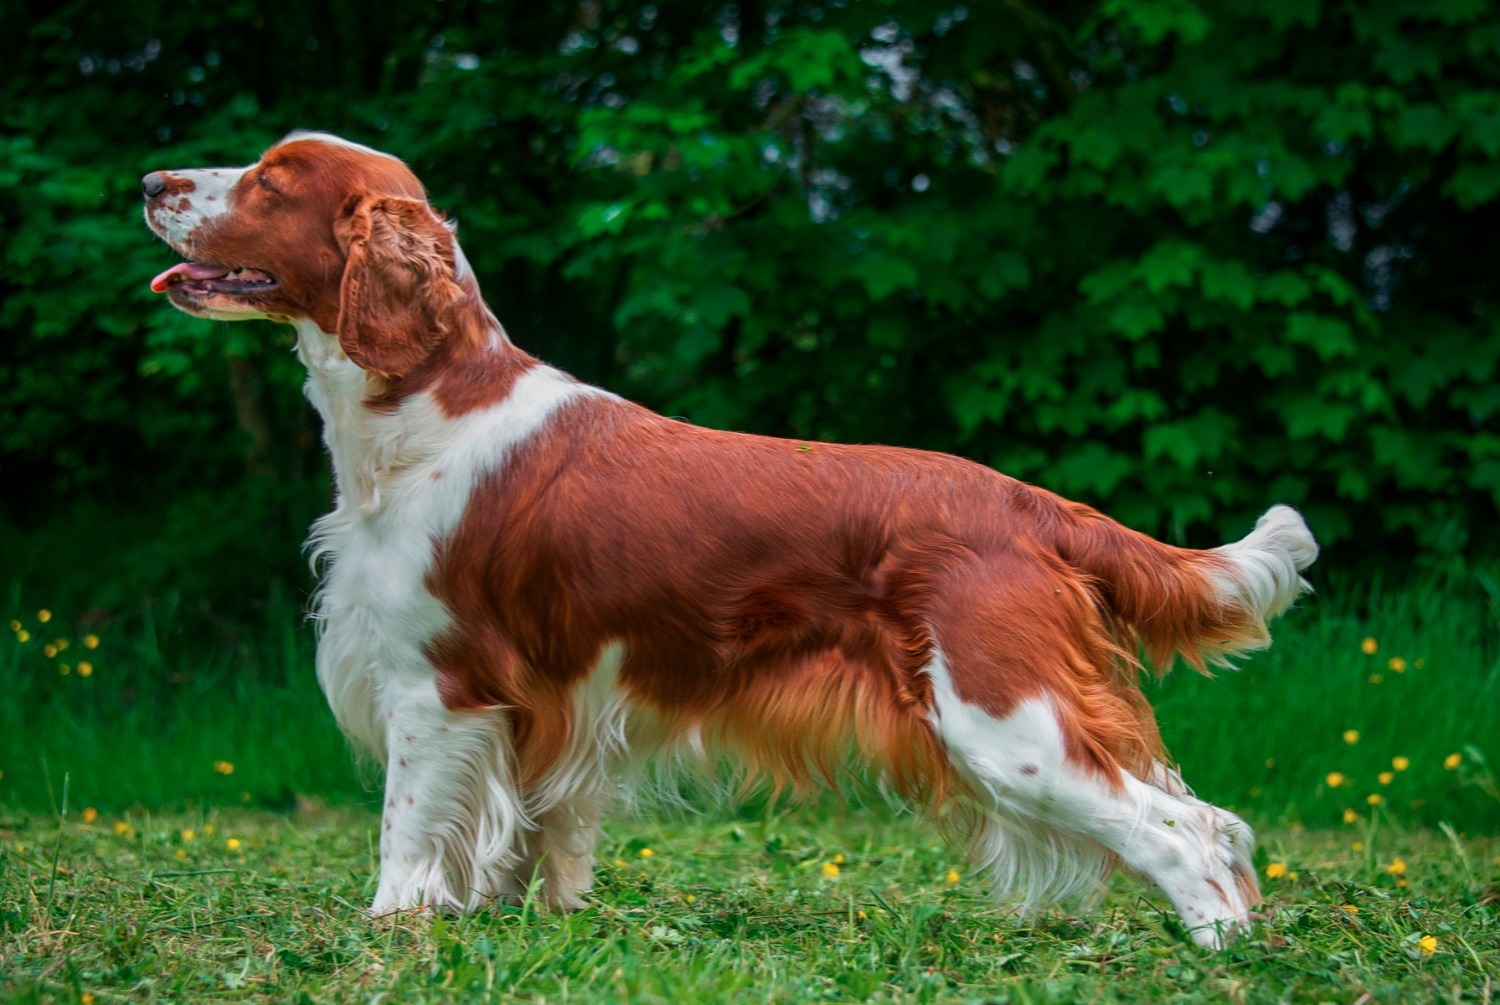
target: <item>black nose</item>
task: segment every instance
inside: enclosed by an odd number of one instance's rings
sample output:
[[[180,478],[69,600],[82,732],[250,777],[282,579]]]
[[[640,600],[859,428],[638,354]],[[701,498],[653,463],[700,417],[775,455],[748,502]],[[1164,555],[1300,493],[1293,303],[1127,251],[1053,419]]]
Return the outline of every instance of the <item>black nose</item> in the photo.
[[[142,181],[142,190],[145,198],[150,199],[157,197],[166,190],[167,184],[160,172],[154,172],[143,176]]]

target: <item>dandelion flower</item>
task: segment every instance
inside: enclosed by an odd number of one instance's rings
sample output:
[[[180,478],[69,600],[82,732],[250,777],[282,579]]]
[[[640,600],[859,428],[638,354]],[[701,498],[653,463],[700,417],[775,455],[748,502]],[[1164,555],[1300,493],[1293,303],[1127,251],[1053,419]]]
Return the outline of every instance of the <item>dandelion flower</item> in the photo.
[[[1342,905],[1338,905],[1337,909],[1349,915],[1356,915],[1359,913],[1359,909],[1356,905],[1350,904],[1344,904]]]
[[[1392,672],[1399,673],[1404,673],[1407,667],[1407,663],[1405,659],[1398,656],[1394,656],[1389,659],[1387,665]]]
[[[1368,679],[1371,684],[1380,684],[1383,679],[1382,675],[1378,673],[1373,673],[1369,675]]]
[[[1409,766],[1409,759],[1404,756],[1397,756],[1392,759],[1392,766],[1396,772],[1406,771]]]
[[[52,617],[52,613],[47,609],[43,609],[37,612],[37,620],[42,623],[46,623],[50,621]]]
[[[43,647],[44,654],[48,659],[53,658],[57,655],[58,651],[57,647],[53,644],[49,643]]]
[[[77,673],[83,677],[88,677],[92,675],[93,669],[92,664],[87,661],[79,661],[76,666]]]
[[[133,837],[135,832],[133,827],[124,820],[115,822],[113,830],[116,835],[124,837]]]
[[[53,644],[59,652],[66,651],[69,647],[69,640],[65,638],[59,638],[54,640]]]
[[[695,902],[696,898],[694,894],[687,894],[685,897],[685,902],[690,904]]]
[[[1360,737],[1359,730],[1349,729],[1342,733],[1343,740],[1346,744],[1353,745],[1357,743]]]
[[[839,865],[831,861],[824,863],[821,868],[821,872],[824,877],[830,879],[837,878],[840,872]]]
[[[1458,767],[1462,759],[1460,754],[1456,752],[1447,756],[1444,761],[1444,767],[1449,770],[1453,770]]]
[[[205,836],[213,836],[215,830],[214,825],[210,824],[204,827],[203,832]]]
[[[234,765],[230,762],[221,760],[213,762],[213,771],[227,776],[234,772]]]
[[[85,648],[92,650],[97,648],[100,642],[99,638],[96,634],[90,633],[84,636],[82,640]]]
[[[1374,655],[1378,650],[1378,644],[1376,639],[1372,636],[1364,639],[1361,645],[1362,652],[1367,655]]]
[[[640,849],[639,856],[643,859],[648,859],[654,856],[654,850],[648,847]]]
[[[14,619],[10,621],[10,629],[14,632],[19,632],[22,628],[22,623],[18,620]]]
[[[1351,844],[1351,850],[1358,852],[1362,852],[1365,848],[1363,841],[1356,841]]]
[[[1346,779],[1342,773],[1335,771],[1328,774],[1324,780],[1329,788],[1337,788],[1343,785]]]
[[[180,835],[181,839],[185,842],[190,842],[196,839],[196,834],[194,830],[190,828],[181,830]]]
[[[1287,866],[1284,862],[1274,862],[1267,865],[1265,872],[1267,877],[1271,879],[1279,879],[1285,877],[1288,871]]]
[[[227,850],[232,851],[238,851],[241,847],[241,840],[234,838],[228,838],[225,844]]]
[[[950,869],[946,874],[944,878],[945,882],[949,885],[957,885],[961,880],[961,874],[955,869]]]
[[[1358,816],[1355,810],[1351,808],[1346,808],[1343,813],[1343,822],[1346,824],[1352,824],[1356,822],[1358,818]]]
[[[868,914],[862,909],[857,911],[857,917],[862,920],[868,920]]]
[[[1396,876],[1401,876],[1407,871],[1407,864],[1401,858],[1396,858],[1390,864],[1385,867],[1385,871],[1389,874]]]
[[[58,664],[58,673],[65,676],[71,672],[71,668],[68,663]]]
[[[1377,777],[1381,785],[1389,785],[1393,781],[1394,775],[1392,772],[1386,771],[1388,772],[1381,772]]]
[[[95,999],[95,995],[84,991],[80,996],[81,1005],[93,1005]]]
[[[1438,941],[1434,936],[1428,935],[1424,935],[1419,941],[1418,945],[1420,950],[1423,955],[1431,955],[1436,952]]]
[[[16,633],[17,642],[24,643],[29,642],[31,636],[28,630],[22,629]]]
[[[1378,793],[1371,793],[1366,800],[1369,805],[1373,806],[1377,806],[1384,802],[1384,797]]]
[[[838,853],[833,857],[832,861],[836,864],[842,865],[846,862],[846,858],[842,853]]]
[[[98,819],[98,811],[93,807],[87,807],[81,812],[81,817],[85,824],[92,824]]]
[[[178,859],[186,859],[188,856],[186,849],[180,848],[175,851],[175,857]]]

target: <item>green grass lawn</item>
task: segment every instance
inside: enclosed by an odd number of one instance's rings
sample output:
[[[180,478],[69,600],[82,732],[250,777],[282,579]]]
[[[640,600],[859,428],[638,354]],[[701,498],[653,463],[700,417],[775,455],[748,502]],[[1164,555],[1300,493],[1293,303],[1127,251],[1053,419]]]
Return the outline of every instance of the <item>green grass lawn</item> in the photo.
[[[1160,898],[1132,878],[1116,878],[1104,903],[1091,910],[1024,918],[993,904],[959,859],[918,820],[865,811],[811,811],[751,819],[672,816],[617,820],[604,846],[593,905],[573,915],[520,906],[460,919],[411,916],[373,923],[361,914],[373,891],[376,816],[307,804],[289,815],[242,809],[80,818],[12,817],[0,824],[0,997],[7,1001],[378,1001],[440,1000],[694,1002],[920,1001],[1067,1002],[1156,998],[1203,1001],[1483,1001],[1500,966],[1500,843],[1369,822],[1327,831],[1272,829],[1263,834],[1264,864],[1279,879],[1266,879],[1267,919],[1225,953],[1194,948]]]
[[[1194,949],[1152,890],[1122,877],[1100,908],[1024,919],[991,902],[957,856],[920,820],[874,808],[715,809],[698,816],[623,817],[610,822],[593,906],[573,916],[510,908],[472,918],[371,923],[360,914],[373,893],[375,815],[311,674],[311,637],[290,604],[269,612],[263,629],[204,632],[204,620],[165,602],[110,620],[13,592],[11,626],[0,643],[0,1000],[375,1000],[438,1000],[460,994],[520,1001],[1075,1001],[1107,999],[1489,1001],[1500,965],[1500,796],[1486,758],[1500,752],[1500,634],[1493,577],[1427,574],[1399,584],[1327,583],[1278,625],[1276,648],[1211,681],[1181,670],[1148,688],[1169,744],[1199,795],[1239,811],[1261,834],[1257,861],[1268,898],[1267,922],[1224,954]]]

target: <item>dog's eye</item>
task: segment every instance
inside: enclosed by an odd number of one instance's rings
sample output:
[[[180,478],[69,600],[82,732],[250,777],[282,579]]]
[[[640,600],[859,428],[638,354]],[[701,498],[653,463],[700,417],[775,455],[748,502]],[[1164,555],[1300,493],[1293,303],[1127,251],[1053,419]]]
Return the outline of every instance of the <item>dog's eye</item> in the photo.
[[[273,192],[277,191],[271,182],[267,172],[261,172],[256,178],[256,182],[259,187],[268,191]]]

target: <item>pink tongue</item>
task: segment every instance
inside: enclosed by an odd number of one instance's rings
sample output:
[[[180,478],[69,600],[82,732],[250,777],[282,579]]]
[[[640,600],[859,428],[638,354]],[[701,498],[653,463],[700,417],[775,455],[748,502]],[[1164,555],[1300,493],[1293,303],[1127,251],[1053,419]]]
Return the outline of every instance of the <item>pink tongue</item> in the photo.
[[[165,271],[153,279],[150,285],[151,290],[158,293],[166,291],[171,284],[171,277],[180,275],[190,279],[216,279],[227,275],[230,270],[223,267],[188,262],[179,264]]]

